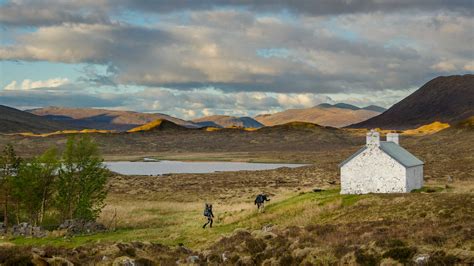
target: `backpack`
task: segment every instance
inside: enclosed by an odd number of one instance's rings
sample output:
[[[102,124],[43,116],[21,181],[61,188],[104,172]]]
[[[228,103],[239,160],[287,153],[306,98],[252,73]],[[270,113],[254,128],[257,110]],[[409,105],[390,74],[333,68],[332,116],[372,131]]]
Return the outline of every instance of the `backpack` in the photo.
[[[206,203],[205,209],[203,215],[207,217],[210,216],[210,210],[208,205]]]

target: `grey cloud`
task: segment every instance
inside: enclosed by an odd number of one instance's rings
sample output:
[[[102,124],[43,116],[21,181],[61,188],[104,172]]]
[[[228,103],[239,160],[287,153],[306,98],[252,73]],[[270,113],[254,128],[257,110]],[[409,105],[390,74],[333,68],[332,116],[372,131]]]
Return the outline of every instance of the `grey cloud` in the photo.
[[[83,107],[105,107],[103,108],[121,106],[125,104],[126,98],[120,95],[107,95],[107,97],[98,95],[90,94],[85,92],[57,91],[52,92],[50,91],[44,91],[39,89],[34,91],[0,91],[0,104],[4,105],[22,107],[31,107],[54,106]]]
[[[314,1],[300,0],[285,1],[277,0],[272,0],[262,1],[256,0],[250,1],[228,0],[205,0],[201,1],[187,0],[168,1],[166,0],[121,0],[121,6],[146,12],[155,12],[162,13],[186,10],[200,10],[217,8],[222,7],[236,7],[247,8],[251,10],[267,12],[288,10],[294,12],[317,16],[324,15],[335,15],[357,13],[368,13],[380,11],[385,12],[394,12],[402,10],[411,10],[415,9],[422,10],[436,10],[441,9],[458,11],[463,13],[472,14],[473,10],[473,5],[471,0],[456,0],[452,1],[448,0],[379,0],[318,0]]]
[[[0,6],[0,24],[7,26],[44,26],[57,25],[65,23],[110,23],[109,14],[105,6],[101,5],[100,0],[96,1],[72,1],[50,0],[39,1],[29,0],[22,0],[20,1],[8,2]]]

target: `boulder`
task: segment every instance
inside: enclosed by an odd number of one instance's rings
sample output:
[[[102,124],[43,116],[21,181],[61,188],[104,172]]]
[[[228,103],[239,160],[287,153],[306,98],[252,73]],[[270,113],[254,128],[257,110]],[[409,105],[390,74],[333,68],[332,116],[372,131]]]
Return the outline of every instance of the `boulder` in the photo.
[[[106,227],[102,224],[94,221],[88,221],[77,219],[71,219],[65,221],[59,226],[58,230],[66,230],[68,235],[84,234],[88,234],[93,233],[102,232],[106,231]]]
[[[68,260],[64,258],[60,257],[52,257],[54,258],[46,259],[46,260],[48,263],[48,265],[59,266],[74,266],[74,264]]]
[[[131,257],[123,256],[121,257],[119,257],[114,260],[112,265],[115,266],[135,266],[136,264],[136,263],[135,259],[129,258]]]
[[[29,236],[41,238],[41,237],[45,237],[48,235],[48,231],[45,230],[38,226],[34,226],[29,224],[29,223],[24,222],[13,226],[11,231],[14,236]]]

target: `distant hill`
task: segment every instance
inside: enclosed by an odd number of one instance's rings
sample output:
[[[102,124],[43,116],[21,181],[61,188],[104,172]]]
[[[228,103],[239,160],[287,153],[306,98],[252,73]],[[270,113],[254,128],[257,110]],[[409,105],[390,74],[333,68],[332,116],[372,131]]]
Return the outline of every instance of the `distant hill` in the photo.
[[[159,119],[167,120],[179,125],[192,128],[199,127],[199,126],[193,123],[164,114],[156,113],[142,113],[130,111],[121,111],[100,109],[84,108],[47,107],[46,108],[42,108],[30,110],[31,113],[45,117],[53,121],[60,121],[67,122],[81,128],[85,128],[107,130],[112,130],[125,131]]]
[[[72,129],[76,129],[76,127],[72,125],[66,123],[51,121],[43,117],[32,114],[28,112],[23,111],[13,108],[2,105],[0,105],[0,133],[16,133],[25,132],[42,133],[46,133],[61,130]]]
[[[170,121],[162,119],[158,119],[148,123],[131,129],[127,131],[128,133],[143,132],[159,131],[164,130],[186,130],[187,128],[183,126],[178,125]]]
[[[396,129],[402,129],[415,128],[438,121],[444,123],[455,124],[474,115],[474,75],[470,74],[460,75],[438,77],[428,82],[419,89],[404,99],[393,106],[382,114],[362,122],[349,126],[353,128],[373,128]]]
[[[388,109],[378,106],[374,105],[370,105],[362,108],[361,109],[367,110],[374,111],[382,113],[386,111]]]
[[[222,115],[215,115],[213,116],[209,116],[196,119],[192,120],[194,123],[204,127],[220,127],[224,128],[233,127],[256,128],[264,127],[262,126],[264,125],[254,119],[249,117],[238,117]]]
[[[333,105],[325,103],[311,108],[301,109],[291,109],[272,114],[266,114],[255,117],[255,120],[267,126],[279,125],[294,122],[304,122],[317,124],[323,126],[342,127],[363,121],[380,114],[380,111],[369,110],[355,106],[343,103]]]

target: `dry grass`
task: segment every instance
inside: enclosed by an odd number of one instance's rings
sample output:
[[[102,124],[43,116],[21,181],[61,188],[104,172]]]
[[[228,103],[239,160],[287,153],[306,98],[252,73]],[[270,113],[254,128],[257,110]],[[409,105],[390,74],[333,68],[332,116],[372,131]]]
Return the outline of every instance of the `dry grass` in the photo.
[[[451,126],[447,123],[442,123],[437,121],[430,124],[424,125],[414,129],[402,131],[404,135],[420,135],[433,134],[440,131],[450,127]]]
[[[158,119],[151,122],[138,127],[136,127],[127,131],[129,133],[139,132],[144,131],[148,131],[155,128],[160,126],[163,122],[163,120],[162,119]]]

